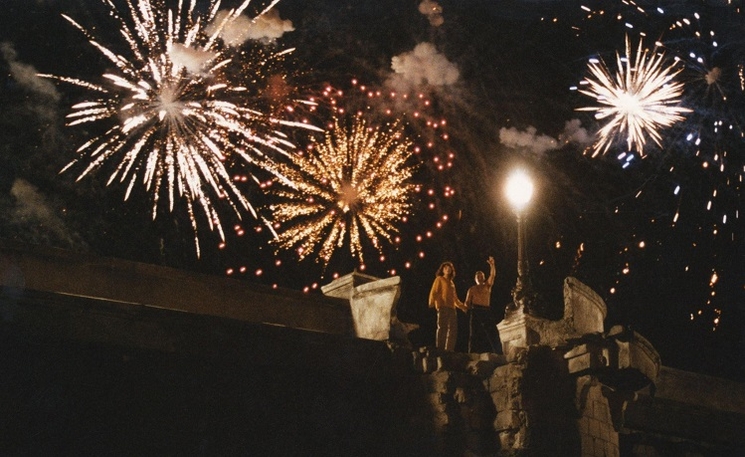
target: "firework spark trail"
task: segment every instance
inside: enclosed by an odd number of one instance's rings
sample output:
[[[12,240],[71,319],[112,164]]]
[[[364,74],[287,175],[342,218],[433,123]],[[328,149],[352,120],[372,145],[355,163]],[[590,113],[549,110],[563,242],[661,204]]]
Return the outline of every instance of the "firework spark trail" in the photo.
[[[305,152],[292,157],[289,164],[279,164],[279,171],[290,181],[275,193],[281,202],[271,206],[275,219],[282,222],[275,244],[284,249],[296,248],[301,260],[314,251],[318,253],[318,260],[327,265],[336,250],[348,244],[352,256],[364,263],[363,240],[368,240],[379,253],[382,248],[381,239],[389,239],[398,232],[395,224],[405,218],[411,209],[410,200],[415,187],[410,181],[415,170],[410,164],[412,142],[402,136],[400,127],[396,124],[379,128],[372,128],[358,115],[346,123],[337,119],[324,139]]]
[[[743,67],[742,13],[739,8],[730,5],[720,8],[706,9],[675,20],[670,27],[666,47],[677,54],[686,67],[687,98],[695,113],[684,123],[688,132],[681,147],[688,162],[675,162],[670,168],[675,177],[674,190],[678,203],[672,225],[688,225],[699,224],[695,230],[700,233],[702,243],[720,243],[728,247],[742,240],[743,234],[741,222],[742,192],[745,170],[745,151],[742,140],[745,133],[742,107],[744,102]],[[700,304],[690,315],[691,320],[709,321],[713,331],[717,330],[724,310],[729,311],[730,303],[719,295],[722,281],[718,281],[720,274],[726,283],[736,278],[737,274],[721,260],[727,255],[715,251],[708,260],[698,253],[698,267],[708,262],[711,276],[709,283],[710,291],[704,304]]]
[[[742,131],[740,118],[738,109],[730,109],[730,98],[741,99],[744,88],[742,78],[743,66],[736,54],[740,33],[739,21],[730,19],[726,20],[722,16],[727,9],[723,9],[712,22],[722,29],[722,34],[705,27],[703,17],[697,12],[692,14],[691,18],[685,17],[675,20],[668,29],[663,43],[666,49],[675,55],[676,59],[680,60],[685,68],[682,76],[686,86],[686,97],[695,108],[694,115],[689,117],[696,123],[706,122],[715,132],[721,128],[738,129],[738,133]]]
[[[616,53],[617,72],[613,75],[602,60],[593,60],[587,65],[591,76],[582,81],[588,87],[578,91],[595,99],[600,106],[578,108],[578,111],[593,111],[597,120],[611,119],[598,131],[598,139],[594,147],[594,156],[608,151],[617,136],[625,134],[628,150],[636,149],[643,157],[643,150],[648,137],[661,147],[661,135],[658,130],[662,127],[669,127],[684,119],[684,115],[692,110],[679,106],[683,90],[683,84],[672,80],[683,68],[667,64],[664,53],[644,49],[641,40],[635,56],[632,55],[630,40],[627,35],[625,58]]]
[[[723,35],[704,27],[704,18],[697,12],[689,18],[685,17],[674,21],[668,30],[673,36],[667,40],[666,47],[676,54],[685,67],[687,97],[690,105],[695,108],[685,125],[688,132],[685,137],[686,142],[683,147],[687,150],[695,149],[695,157],[704,173],[719,174],[704,180],[698,180],[697,184],[711,181],[713,188],[708,192],[709,196],[706,203],[706,210],[711,211],[717,205],[720,215],[721,227],[727,223],[728,215],[735,219],[739,218],[739,204],[730,204],[720,196],[738,197],[743,180],[742,139],[743,135],[741,106],[743,102],[742,63],[736,56],[741,33],[739,15],[734,9],[718,9],[716,18],[708,21],[722,28]],[[719,194],[721,202],[715,205],[714,201]],[[718,232],[716,223],[712,229],[715,236]],[[674,193],[679,196],[681,188],[677,186]],[[677,222],[680,212],[676,212],[674,221]]]
[[[231,49],[222,42],[219,34],[249,6],[249,0],[232,10],[208,33],[206,29],[216,20],[221,0],[212,0],[206,14],[195,14],[195,0],[186,6],[180,1],[177,9],[166,9],[164,0],[127,0],[128,16],[122,15],[111,0],[101,0],[117,24],[129,55],[123,55],[104,45],[87,29],[68,16],[62,16],[86,36],[92,46],[116,67],[116,71],[104,73],[100,82],[47,74],[40,75],[84,88],[97,94],[96,98],[74,105],[68,119],[68,126],[106,121],[115,123],[105,133],[89,140],[78,149],[78,156],[63,171],[80,162],[87,164],[77,180],[115,161],[107,185],[117,181],[126,184],[125,201],[139,182],[153,198],[152,217],[156,218],[162,193],[167,196],[169,212],[173,211],[178,196],[185,202],[194,233],[197,256],[200,252],[196,208],[202,209],[210,229],[224,239],[224,233],[216,205],[218,200],[227,202],[240,219],[242,210],[248,210],[257,218],[256,210],[233,181],[228,169],[232,160],[249,166],[264,165],[272,172],[270,154],[285,154],[293,146],[279,129],[287,126],[321,130],[308,124],[286,120],[264,114],[253,94],[267,69],[288,51],[249,54]],[[234,74],[248,75],[248,81],[235,81]],[[274,0],[260,15],[270,10],[280,0]]]

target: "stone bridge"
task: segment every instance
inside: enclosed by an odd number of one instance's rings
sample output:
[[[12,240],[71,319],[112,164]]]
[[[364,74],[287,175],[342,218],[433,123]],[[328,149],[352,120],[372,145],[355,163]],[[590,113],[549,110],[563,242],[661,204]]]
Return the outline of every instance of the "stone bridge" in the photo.
[[[352,273],[322,287],[324,295],[277,289],[231,279],[51,249],[9,245],[0,248],[0,455],[481,455],[580,455],[584,456],[657,455],[745,455],[745,385],[661,366],[653,346],[642,336],[619,327],[604,328],[604,303],[589,287],[571,278],[566,279],[564,319],[550,322],[516,312],[499,324],[504,354],[439,353],[432,348],[412,348],[405,335],[416,326],[397,321],[400,280]]]

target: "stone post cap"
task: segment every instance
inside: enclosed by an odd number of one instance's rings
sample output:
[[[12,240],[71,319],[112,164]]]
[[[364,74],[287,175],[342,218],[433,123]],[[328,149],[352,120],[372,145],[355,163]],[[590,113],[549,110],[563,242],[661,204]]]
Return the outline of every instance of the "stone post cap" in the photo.
[[[363,284],[380,280],[381,278],[361,273],[355,270],[351,273],[338,277],[328,284],[321,286],[322,293],[327,296],[351,300],[355,288]]]

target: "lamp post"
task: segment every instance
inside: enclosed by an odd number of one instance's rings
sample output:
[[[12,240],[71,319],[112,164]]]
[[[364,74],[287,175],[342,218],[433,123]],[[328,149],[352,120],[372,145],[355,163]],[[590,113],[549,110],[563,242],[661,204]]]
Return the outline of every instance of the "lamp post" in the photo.
[[[531,178],[525,171],[518,169],[513,172],[508,179],[505,189],[506,195],[514,210],[517,217],[518,247],[517,274],[518,273],[516,284],[512,292],[513,301],[512,308],[507,311],[515,311],[523,307],[524,313],[534,314],[535,296],[530,279],[528,262],[525,253],[526,238],[525,233],[525,211],[532,197],[534,187]]]

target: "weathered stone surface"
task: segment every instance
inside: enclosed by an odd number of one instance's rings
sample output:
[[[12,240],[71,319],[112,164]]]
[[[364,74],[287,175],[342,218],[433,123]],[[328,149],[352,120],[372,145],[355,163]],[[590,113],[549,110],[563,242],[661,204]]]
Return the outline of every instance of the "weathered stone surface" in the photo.
[[[639,390],[656,380],[661,366],[660,356],[648,340],[638,333],[616,325],[608,333],[607,337],[615,342],[615,347],[610,346],[608,351],[609,365],[610,370],[603,376],[601,380],[612,387],[630,390]]]
[[[499,362],[490,360],[479,360],[477,361],[472,361],[468,363],[466,369],[468,373],[478,377],[482,379],[488,379],[493,373],[497,366],[498,366]]]
[[[473,354],[450,352],[444,352],[442,351],[438,353],[437,361],[438,359],[438,370],[441,370],[457,372],[466,372],[469,365],[473,360]]]
[[[745,435],[743,427],[745,423],[745,383],[704,375],[662,366],[654,385],[640,391],[637,400],[629,403],[624,415],[624,430],[620,440],[632,443],[644,443],[661,455],[662,450],[668,449],[682,456],[687,451],[707,455],[738,456],[745,455]],[[676,436],[676,442],[659,438]]]
[[[607,313],[606,305],[600,297],[588,287],[572,276],[565,279],[564,292],[564,317],[560,320],[554,321],[525,314],[522,308],[506,314],[504,320],[497,324],[503,352],[509,361],[516,360],[519,355],[519,349],[534,345],[539,345],[553,347],[566,346],[568,340],[588,334],[603,332],[603,322]]]
[[[451,380],[455,374],[445,371],[437,371],[425,377],[425,384],[427,392],[439,392],[443,393],[447,392],[451,390]]]
[[[496,418],[494,422],[494,427],[497,432],[509,430],[514,430],[518,429],[523,425],[520,413],[518,410],[513,410],[509,409],[511,410],[498,411]]]
[[[325,285],[321,286],[321,289],[324,295],[339,298],[345,300],[350,300],[354,292],[355,288],[361,285],[379,280],[380,278],[355,271],[353,272],[342,276]]]
[[[400,277],[396,276],[382,279],[356,272],[338,278],[321,288],[325,295],[348,300],[356,337],[380,341],[390,341],[409,346],[408,333],[419,326],[399,321],[396,314],[396,307],[400,294]]]
[[[604,348],[599,343],[584,343],[576,346],[564,354],[564,358],[568,360],[568,365],[569,373],[576,374],[583,374],[590,371],[608,367],[608,361],[604,353]]]
[[[72,297],[86,297],[96,301],[124,304],[134,307],[158,308],[211,316],[229,318],[252,323],[273,325],[335,334],[354,335],[354,327],[348,304],[336,298],[310,295],[290,290],[275,290],[270,287],[222,277],[211,276],[164,267],[110,258],[105,258],[49,248],[36,247],[25,249],[0,246],[0,280],[3,286],[14,287],[22,295],[28,292],[56,294]]]
[[[616,326],[606,335],[598,335],[592,334],[579,339],[575,346],[564,354],[564,358],[568,360],[569,373],[582,375],[590,373],[598,377],[601,382],[616,390],[626,390],[632,392],[643,388],[654,381],[661,365],[659,356],[650,343],[638,333]]]
[[[391,326],[394,321],[398,323],[395,314],[395,310],[400,294],[400,277],[396,276],[363,284],[355,288],[350,300],[350,304],[356,335],[360,338],[382,341],[390,339],[391,335]]]
[[[587,334],[600,333],[604,332],[604,321],[607,314],[607,308],[601,297],[592,289],[575,278],[571,277],[566,277],[564,284],[564,319],[569,322],[569,326],[573,331],[575,335],[580,336]]]

